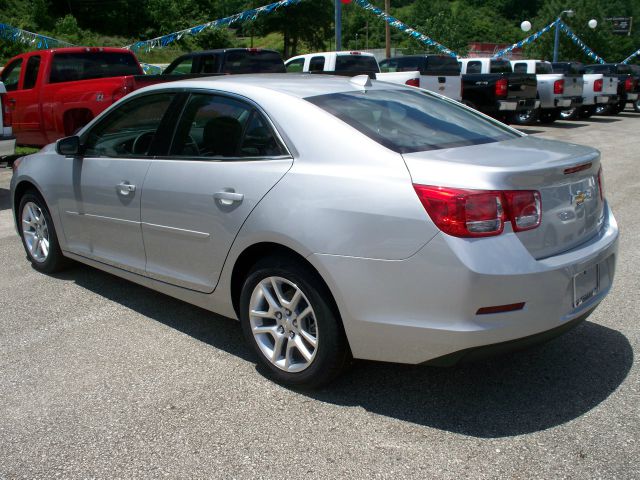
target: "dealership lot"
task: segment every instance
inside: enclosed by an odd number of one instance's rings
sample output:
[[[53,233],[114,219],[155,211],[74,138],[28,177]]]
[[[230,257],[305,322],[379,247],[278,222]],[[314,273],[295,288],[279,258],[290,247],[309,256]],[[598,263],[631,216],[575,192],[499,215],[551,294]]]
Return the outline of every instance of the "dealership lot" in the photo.
[[[8,188],[11,170],[0,170],[0,478],[96,477],[101,478],[143,476],[252,478],[418,477],[527,478],[636,478],[640,476],[639,367],[634,355],[640,340],[637,310],[640,262],[638,243],[640,115],[627,111],[616,117],[596,117],[587,121],[559,122],[551,127],[529,126],[523,132],[593,146],[602,150],[607,196],[621,228],[620,256],[614,290],[585,324],[544,346],[495,359],[449,369],[357,362],[350,372],[321,392],[297,392],[283,388],[260,376],[241,334],[239,324],[93,269],[79,265],[53,278],[36,273],[29,265],[12,224]]]

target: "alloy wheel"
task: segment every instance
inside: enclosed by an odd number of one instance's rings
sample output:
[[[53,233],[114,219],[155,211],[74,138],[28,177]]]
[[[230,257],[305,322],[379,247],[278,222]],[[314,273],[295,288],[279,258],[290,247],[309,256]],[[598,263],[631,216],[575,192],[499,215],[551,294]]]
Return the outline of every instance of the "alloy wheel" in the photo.
[[[32,259],[38,263],[42,263],[46,261],[49,255],[50,242],[49,235],[49,231],[43,210],[38,205],[33,202],[27,202],[22,211],[22,230],[27,250]]]

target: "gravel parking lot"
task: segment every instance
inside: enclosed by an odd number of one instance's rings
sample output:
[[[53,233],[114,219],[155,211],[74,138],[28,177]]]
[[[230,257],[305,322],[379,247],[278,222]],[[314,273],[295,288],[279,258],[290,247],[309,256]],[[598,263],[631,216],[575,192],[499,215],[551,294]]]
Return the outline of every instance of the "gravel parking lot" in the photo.
[[[239,324],[80,264],[58,276],[42,276],[30,267],[12,223],[8,188],[12,170],[0,170],[0,478],[121,478],[142,477],[251,478],[393,478],[640,478],[640,367],[633,351],[639,348],[638,305],[640,258],[640,115],[627,111],[617,116],[522,129],[531,134],[594,146],[602,151],[607,195],[622,230],[617,277],[611,294],[585,324],[543,346],[491,360],[448,369],[357,362],[347,374],[325,390],[299,393],[279,386],[261,376],[243,340]]]

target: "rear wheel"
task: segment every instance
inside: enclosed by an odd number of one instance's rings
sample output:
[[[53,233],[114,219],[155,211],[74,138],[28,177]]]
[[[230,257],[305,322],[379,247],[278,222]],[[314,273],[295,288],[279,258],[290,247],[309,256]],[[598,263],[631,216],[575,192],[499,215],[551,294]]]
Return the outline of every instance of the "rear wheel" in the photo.
[[[561,110],[560,115],[560,119],[565,120],[575,120],[577,119],[580,112],[578,108],[574,107],[575,108],[564,109],[566,110]]]
[[[341,372],[349,359],[349,349],[339,316],[334,306],[329,292],[313,271],[300,263],[283,257],[270,257],[258,263],[245,280],[240,299],[240,318],[244,335],[258,357],[258,361],[274,380],[284,384],[316,388],[329,382]]]
[[[637,100],[633,103],[633,107],[634,111],[640,113],[640,99],[638,100]]]
[[[549,124],[553,123],[560,118],[560,109],[549,109],[547,110],[541,110],[539,118],[540,122],[544,124]]]
[[[19,206],[19,229],[23,244],[29,260],[35,269],[44,273],[54,273],[64,268],[67,262],[60,249],[54,225],[49,212],[43,199],[36,192],[26,192],[21,199]]]
[[[598,115],[609,115],[612,108],[612,105],[608,104],[604,105],[600,105],[596,106],[595,114]]]
[[[593,105],[591,106],[585,106],[581,107],[579,116],[582,118],[589,118],[595,114],[597,106]]]
[[[516,112],[510,115],[510,119],[512,123],[519,125],[530,125],[534,124],[537,120],[539,111],[536,109],[532,109],[528,110],[524,110]]]

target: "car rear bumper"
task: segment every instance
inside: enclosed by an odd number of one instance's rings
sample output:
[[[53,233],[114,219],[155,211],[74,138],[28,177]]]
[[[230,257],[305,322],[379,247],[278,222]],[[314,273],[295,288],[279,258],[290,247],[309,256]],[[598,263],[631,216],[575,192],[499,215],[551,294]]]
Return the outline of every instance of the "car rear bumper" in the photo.
[[[527,98],[523,99],[518,99],[498,100],[498,111],[520,111],[527,110],[536,109],[540,107],[540,101],[534,98]]]
[[[316,254],[309,258],[327,281],[336,298],[354,358],[417,364],[470,349],[513,341],[559,328],[585,315],[596,307],[609,292],[614,277],[618,240],[618,227],[608,207],[605,222],[598,235],[572,250],[541,260],[535,260],[513,232],[483,239],[462,239],[439,234],[416,254],[406,260],[394,261]],[[598,264],[600,287],[596,294],[576,307],[574,303],[574,276]],[[502,313],[478,314],[480,308],[522,303],[524,308]]]
[[[13,136],[0,136],[0,157],[15,155],[16,138]]]
[[[570,98],[556,98],[554,101],[555,107],[560,108],[570,108],[572,105],[572,99]]]

